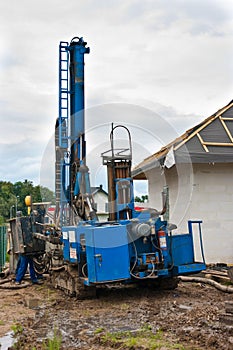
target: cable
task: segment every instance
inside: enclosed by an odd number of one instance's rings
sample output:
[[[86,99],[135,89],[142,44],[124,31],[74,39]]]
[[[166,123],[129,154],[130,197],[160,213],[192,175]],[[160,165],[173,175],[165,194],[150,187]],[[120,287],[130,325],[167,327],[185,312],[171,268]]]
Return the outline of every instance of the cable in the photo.
[[[129,232],[128,233],[128,234],[131,240],[134,247],[135,253],[135,261],[133,266],[131,270],[130,269],[130,273],[132,276],[132,271],[133,271],[136,265],[138,257],[136,246],[133,239],[132,238]]]
[[[84,277],[86,278],[89,277],[85,274],[84,269],[87,265],[87,263],[85,263],[82,267],[82,269],[81,270]]]
[[[130,275],[135,278],[140,280],[149,278],[154,274],[155,270],[155,266],[153,262],[152,261],[151,259],[152,269],[152,270],[150,274],[146,276],[142,277],[136,276],[133,272],[134,269],[136,265],[138,257],[138,255],[135,243],[134,244],[134,240],[132,240],[132,238],[129,232],[128,233],[134,247],[135,253],[135,261],[133,266],[130,271]]]
[[[155,266],[153,262],[152,261],[151,259],[152,269],[152,270],[150,274],[146,276],[142,277],[137,276],[132,273],[132,271],[130,271],[131,276],[135,277],[134,278],[142,280],[142,279],[146,279],[152,277],[153,273],[154,275],[155,270]]]
[[[151,237],[151,242],[154,247],[161,252],[161,255],[163,259],[163,256],[161,248],[155,245],[153,241],[153,237]]]
[[[31,286],[31,284],[27,282],[25,282],[21,284],[17,285],[18,284],[13,284],[13,279],[11,278],[12,279],[8,279],[3,282],[2,280],[0,284],[0,289],[20,289],[25,288],[29,286]]]

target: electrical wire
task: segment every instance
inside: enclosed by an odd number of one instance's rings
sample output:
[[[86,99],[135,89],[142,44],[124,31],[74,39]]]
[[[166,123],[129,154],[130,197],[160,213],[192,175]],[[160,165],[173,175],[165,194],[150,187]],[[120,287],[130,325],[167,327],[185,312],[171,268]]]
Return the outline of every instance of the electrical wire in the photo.
[[[157,249],[159,252],[160,250],[162,263],[164,262],[164,258],[163,254],[162,249],[154,244],[153,239],[151,236],[151,242],[155,249]]]
[[[81,271],[82,271],[83,276],[86,278],[88,278],[88,277],[84,271],[84,269],[87,265],[87,263],[85,263],[82,267]]]
[[[152,269],[152,270],[150,274],[146,276],[142,277],[140,277],[136,275],[133,274],[131,270],[130,272],[131,276],[137,279],[144,280],[142,279],[147,279],[151,277],[152,277],[153,273],[154,275],[155,270],[155,266],[153,262],[152,261],[151,259]]]
[[[153,241],[153,237],[151,237],[151,242],[154,247],[161,252],[162,255],[162,251],[160,247],[155,245]]]
[[[145,279],[152,277],[153,273],[154,275],[155,270],[155,266],[153,262],[152,261],[151,259],[152,269],[152,270],[150,274],[146,276],[142,277],[140,277],[134,274],[133,271],[137,263],[138,257],[137,249],[135,244],[134,241],[131,236],[129,232],[128,233],[134,247],[135,253],[135,261],[133,266],[130,271],[130,275],[135,278],[138,279],[142,280]]]
[[[174,265],[174,259],[172,251],[172,235],[171,230],[169,235],[170,237],[170,243],[169,241],[170,245],[169,250],[170,250],[170,254],[172,262],[171,266],[168,268],[168,271],[171,271],[173,269]]]

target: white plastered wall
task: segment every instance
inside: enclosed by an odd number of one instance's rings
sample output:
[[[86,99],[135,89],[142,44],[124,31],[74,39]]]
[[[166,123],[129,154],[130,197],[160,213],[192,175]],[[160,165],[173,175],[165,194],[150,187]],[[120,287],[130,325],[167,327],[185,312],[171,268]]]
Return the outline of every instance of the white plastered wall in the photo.
[[[161,209],[161,192],[164,185],[169,185],[170,209],[170,222],[177,224],[178,228],[175,232],[180,233],[187,232],[187,220],[203,220],[202,229],[205,255],[207,263],[212,263],[223,262],[233,264],[233,164],[193,164],[183,164],[166,170],[164,174],[159,168],[151,170],[147,173],[147,177],[149,184],[149,205],[157,209]],[[195,227],[194,232],[196,257],[199,261],[201,256],[198,241],[198,233]]]
[[[94,197],[94,200],[97,204],[97,212],[102,212],[100,213],[106,212],[106,204],[108,200],[108,196],[102,192],[100,191],[99,191],[95,193],[93,197]]]

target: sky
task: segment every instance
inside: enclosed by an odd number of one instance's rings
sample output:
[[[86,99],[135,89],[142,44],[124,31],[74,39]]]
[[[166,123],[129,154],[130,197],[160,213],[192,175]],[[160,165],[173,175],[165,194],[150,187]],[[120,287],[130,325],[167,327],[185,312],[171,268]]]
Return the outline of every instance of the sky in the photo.
[[[27,179],[43,186],[54,188],[53,161],[53,137],[55,121],[58,115],[58,49],[60,41],[69,41],[76,36],[82,36],[90,48],[90,54],[85,56],[85,89],[87,149],[87,160],[91,173],[92,186],[97,186],[104,181],[105,171],[101,162],[101,153],[109,148],[109,134],[112,122],[125,124],[131,131],[133,143],[133,164],[156,152],[165,144],[230,102],[233,97],[233,8],[231,0],[71,0],[64,1],[58,0],[10,0],[0,2],[0,122],[0,180],[15,182]],[[126,136],[116,135],[124,145]]]

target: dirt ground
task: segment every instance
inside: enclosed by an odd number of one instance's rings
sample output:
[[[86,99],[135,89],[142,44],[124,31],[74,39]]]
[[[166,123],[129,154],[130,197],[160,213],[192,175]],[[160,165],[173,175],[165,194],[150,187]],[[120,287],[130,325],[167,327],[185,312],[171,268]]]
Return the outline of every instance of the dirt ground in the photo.
[[[62,291],[53,289],[47,280],[41,285],[31,285],[26,288],[13,290],[5,289],[0,289],[0,338],[10,331],[18,334],[18,344],[14,345],[14,349],[34,349],[51,349],[46,345],[47,339],[52,338],[55,342],[61,340],[60,349],[77,349],[87,350],[94,349],[159,349],[163,350],[170,349],[233,349],[233,327],[220,322],[220,317],[224,310],[225,301],[232,300],[232,294],[223,293],[210,286],[202,284],[180,282],[178,288],[172,291],[168,290],[163,291],[150,288],[132,286],[128,287],[109,287],[98,290],[97,299],[79,300],[66,296]],[[52,349],[59,349],[55,345]]]

